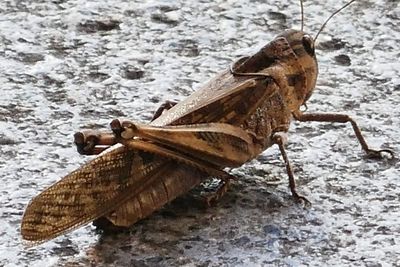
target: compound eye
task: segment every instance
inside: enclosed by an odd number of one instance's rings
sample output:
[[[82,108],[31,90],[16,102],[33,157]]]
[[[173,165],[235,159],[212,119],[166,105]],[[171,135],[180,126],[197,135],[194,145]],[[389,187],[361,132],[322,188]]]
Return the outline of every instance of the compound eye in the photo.
[[[314,41],[309,35],[304,35],[302,39],[303,46],[306,51],[310,56],[314,56],[315,52]]]

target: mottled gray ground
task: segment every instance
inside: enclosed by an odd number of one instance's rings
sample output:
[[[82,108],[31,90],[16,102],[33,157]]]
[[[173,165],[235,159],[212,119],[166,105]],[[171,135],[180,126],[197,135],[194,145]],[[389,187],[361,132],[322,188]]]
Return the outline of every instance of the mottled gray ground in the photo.
[[[129,232],[111,236],[102,236],[88,226],[31,249],[24,248],[19,232],[19,226],[25,206],[33,196],[87,160],[76,153],[72,143],[72,134],[79,129],[105,127],[112,118],[131,118],[146,122],[160,103],[167,99],[180,100],[237,58],[255,51],[284,29],[300,27],[299,1],[244,1],[146,1],[92,1],[76,0],[32,1],[3,0],[0,4],[0,166],[1,170],[0,217],[0,266],[177,266],[385,266],[400,266],[400,169],[398,160],[381,162],[365,159],[349,125],[309,123],[293,123],[288,151],[296,173],[299,191],[310,199],[314,206],[306,210],[293,203],[287,188],[287,178],[277,148],[269,149],[258,159],[233,172],[240,178],[217,206],[203,210],[188,196],[177,201],[131,228]],[[318,87],[309,103],[309,111],[345,112],[357,120],[371,146],[391,148],[399,155],[400,125],[400,9],[398,0],[359,0],[331,22],[319,39],[318,54],[320,69]],[[310,0],[305,3],[306,30],[314,35],[325,19],[343,3],[335,0],[322,1]],[[276,186],[268,182],[278,180]]]

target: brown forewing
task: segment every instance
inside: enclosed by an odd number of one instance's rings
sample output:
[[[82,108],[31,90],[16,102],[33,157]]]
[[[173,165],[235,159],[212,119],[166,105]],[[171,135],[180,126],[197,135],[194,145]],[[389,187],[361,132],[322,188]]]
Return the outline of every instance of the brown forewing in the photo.
[[[152,180],[157,179],[157,174],[161,173],[168,161],[164,159],[145,152],[131,150],[125,147],[121,146],[92,160],[68,175],[31,200],[25,212],[22,222],[21,231],[24,239],[30,241],[41,242],[55,237],[109,213],[147,186]]]

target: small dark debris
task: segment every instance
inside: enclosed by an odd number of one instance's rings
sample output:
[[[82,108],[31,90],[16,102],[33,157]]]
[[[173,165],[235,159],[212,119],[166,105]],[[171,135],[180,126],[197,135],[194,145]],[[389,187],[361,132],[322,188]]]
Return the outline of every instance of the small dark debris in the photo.
[[[77,27],[78,31],[88,33],[94,33],[100,31],[110,31],[115,29],[118,30],[121,28],[119,26],[121,22],[117,20],[105,20],[101,21],[97,20],[87,20],[87,21],[80,23],[79,23]]]
[[[159,8],[159,10],[163,12],[167,12],[174,11],[180,9],[176,6],[164,5],[160,5]]]
[[[0,36],[0,43],[4,46],[8,46],[13,44],[13,42],[5,37],[4,36]]]
[[[17,144],[17,141],[14,140],[10,138],[2,136],[0,136],[0,145],[12,145]]]
[[[180,41],[176,43],[171,43],[170,46],[172,49],[172,50],[177,52],[180,56],[195,57],[199,55],[200,54],[200,50],[197,44],[197,42],[191,39],[185,39]]]
[[[60,81],[53,78],[45,74],[44,75],[40,75],[42,76],[41,79],[44,83],[47,86],[51,86],[62,87],[62,86],[64,83],[64,81]]]
[[[345,100],[343,105],[343,109],[346,110],[354,110],[360,108],[360,103],[354,100]]]
[[[70,246],[72,245],[72,241],[69,239],[65,239],[55,242],[59,245],[61,246],[59,247],[65,247]]]
[[[339,65],[346,66],[350,66],[351,64],[351,60],[349,56],[342,54],[338,55],[334,57],[335,62]]]
[[[344,208],[334,208],[330,209],[330,211],[332,214],[336,214],[343,213],[346,211]]]
[[[61,247],[57,247],[53,249],[53,252],[58,255],[61,256],[73,256],[77,254],[78,254],[78,250],[74,248],[71,246],[63,246]]]
[[[26,74],[18,74],[13,77],[9,77],[8,80],[13,83],[20,84],[25,84],[29,83],[36,84],[38,82],[38,78],[32,75]]]
[[[147,99],[152,103],[160,103],[161,100],[159,96],[152,96],[149,98]]]
[[[63,4],[67,2],[69,0],[52,0],[51,3],[61,5],[59,4]]]
[[[108,110],[107,113],[109,115],[112,117],[125,117],[126,115],[122,110],[116,109],[110,109],[112,110]]]
[[[144,13],[140,10],[134,9],[127,9],[129,10],[125,10],[123,14],[126,16],[131,17],[139,17]]]
[[[64,120],[62,121],[71,120],[69,119],[73,118],[74,114],[72,112],[68,111],[64,110],[66,111],[55,111],[55,112],[51,114],[51,118],[55,120]]]
[[[321,42],[317,45],[317,49],[327,51],[333,51],[338,50],[344,48],[347,43],[342,41],[342,40],[337,38],[333,38],[333,39],[328,41],[322,42]]]
[[[250,242],[251,241],[249,237],[247,236],[242,236],[242,237],[235,239],[232,241],[232,244],[240,247],[244,246]]]
[[[393,20],[400,20],[400,12],[393,12],[386,14],[386,17]],[[393,0],[393,2],[396,1],[398,0]]]
[[[156,12],[158,13],[153,13],[151,16],[152,21],[160,23],[163,23],[171,25],[176,25],[180,22],[176,20],[167,15],[166,13],[162,12]]]
[[[133,66],[126,66],[122,71],[122,77],[123,77],[130,80],[141,79],[144,75],[145,71],[137,67]]]
[[[109,74],[95,71],[94,72],[90,72],[88,75],[88,78],[92,81],[97,82],[101,82],[111,77],[110,76]]]
[[[379,226],[377,229],[376,233],[383,234],[391,234],[392,232],[390,228],[386,226]]]
[[[51,89],[44,90],[44,94],[45,98],[49,101],[57,104],[64,103],[66,100],[68,96],[67,91],[63,88],[61,88],[57,90],[49,90]]]
[[[44,55],[36,53],[29,53],[19,52],[17,56],[19,60],[26,63],[33,64],[39,61],[43,61],[45,57],[44,56]]]
[[[70,49],[74,47],[70,47],[64,44],[64,40],[52,39],[48,41],[48,45],[47,48],[50,53],[56,57],[62,58],[68,55]]]
[[[287,22],[286,21],[287,16],[285,14],[278,12],[270,11],[269,13],[268,11],[268,16],[273,20],[278,20],[283,22]]]
[[[369,80],[370,84],[375,87],[380,85],[388,83],[391,79],[389,78],[380,78],[370,77]]]
[[[139,59],[138,62],[139,64],[144,65],[150,62],[149,61],[148,59]]]
[[[194,46],[189,46],[184,48],[180,54],[181,56],[194,57],[198,56],[200,53],[200,52],[197,46],[195,44]]]
[[[309,223],[316,226],[320,226],[324,224],[324,222],[322,219],[318,218],[315,218],[311,220],[310,219]]]
[[[21,37],[17,39],[18,42],[25,43],[32,43],[27,40]]]
[[[20,105],[14,104],[10,104],[6,105],[0,105],[0,121],[12,121],[16,122],[22,120],[20,119],[25,118],[32,114],[33,110],[32,109],[26,108]]]

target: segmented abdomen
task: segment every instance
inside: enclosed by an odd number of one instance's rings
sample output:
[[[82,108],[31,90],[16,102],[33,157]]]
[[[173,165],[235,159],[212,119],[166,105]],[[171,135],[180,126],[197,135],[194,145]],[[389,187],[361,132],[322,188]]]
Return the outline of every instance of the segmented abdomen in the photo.
[[[120,206],[113,212],[106,217],[109,220],[115,225],[127,227],[144,218],[179,196],[184,194],[202,182],[204,178],[207,178],[207,174],[205,174],[188,166],[183,165],[175,162],[170,162],[165,169],[169,171],[160,171],[158,179],[156,179],[143,190],[139,193],[135,195],[128,201],[124,204]]]

